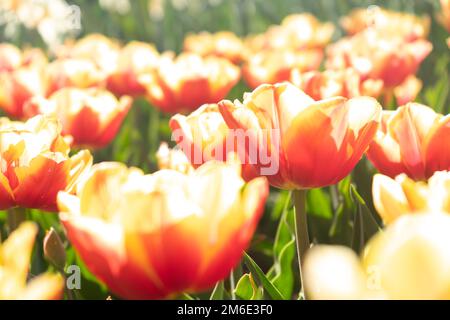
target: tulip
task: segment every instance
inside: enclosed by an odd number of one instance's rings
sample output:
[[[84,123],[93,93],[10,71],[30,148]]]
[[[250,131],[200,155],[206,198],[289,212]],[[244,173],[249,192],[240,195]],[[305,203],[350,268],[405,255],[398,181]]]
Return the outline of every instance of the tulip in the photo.
[[[383,81],[385,87],[392,88],[402,84],[409,76],[415,74],[421,63],[431,51],[432,47],[431,43],[423,39],[407,42],[399,36],[392,34],[386,34],[374,29],[368,29],[351,37],[344,38],[327,48],[327,61],[326,65],[327,69],[340,69],[350,67],[354,68],[361,76],[362,78],[379,79]]]
[[[450,32],[450,0],[440,0],[441,7],[441,11],[439,13],[437,17],[438,20],[445,29],[449,32]]]
[[[432,176],[435,171],[450,170],[450,158],[446,153],[450,132],[449,127],[450,117],[438,114],[432,109],[424,105],[416,103],[410,103],[400,107],[395,111],[383,111],[382,123],[376,135],[367,152],[367,156],[374,166],[383,174],[393,178],[401,173],[405,173],[411,178],[415,180],[424,180]]]
[[[226,123],[230,129],[239,129],[247,131],[250,137],[248,146],[243,146],[250,158],[255,158],[255,154],[269,156],[271,169],[267,177],[273,186],[285,189],[305,189],[330,185],[336,183],[350,173],[365,151],[376,132],[382,108],[373,97],[360,97],[349,99],[338,97],[317,102],[290,83],[283,83],[273,85],[262,85],[249,94],[244,95],[243,103],[225,100],[219,103],[219,108]],[[260,161],[255,164],[256,171],[262,173],[268,164]]]
[[[26,300],[53,300],[60,299],[63,292],[64,282],[62,277],[58,275],[49,273],[45,273],[33,278],[27,283],[27,278],[35,239],[38,229],[34,223],[28,222],[20,224],[20,227],[10,234],[8,238],[0,245],[0,300],[11,300],[15,299]]]
[[[138,168],[129,169],[119,163],[101,163],[93,166],[92,170],[78,189],[76,196],[62,191],[58,196],[60,218],[67,232],[67,236],[91,272],[107,285],[118,296],[131,299],[151,299],[175,297],[182,292],[199,292],[211,288],[216,282],[225,278],[238,262],[249,243],[263,210],[265,200],[268,194],[268,186],[265,178],[257,178],[246,184],[240,176],[240,164],[233,161],[226,163],[210,161],[189,175],[172,170],[162,170],[150,175],[144,175]]]
[[[427,16],[421,16],[421,17],[411,14],[387,10],[382,8],[377,7],[374,9],[353,9],[348,16],[341,18],[340,23],[344,29],[348,34],[353,35],[363,31],[369,28],[376,29],[386,34],[394,33],[403,37],[407,41],[413,41],[419,39],[425,39],[429,32],[431,19]]]
[[[424,211],[437,211],[450,213],[450,172],[445,171],[435,172],[432,177],[428,180],[428,184],[422,181],[417,182],[407,177],[404,173],[394,178],[395,180],[387,176],[380,174],[374,176],[372,189],[374,205],[385,224],[388,224],[405,214],[416,213]]]
[[[30,49],[22,51],[13,45],[8,43],[0,43],[0,72],[6,71],[9,72],[13,71],[21,67],[28,66],[43,66],[47,63],[47,59],[44,53],[39,49]]]
[[[15,206],[52,211],[56,211],[56,196],[59,191],[64,190],[72,193],[79,178],[92,162],[92,157],[88,151],[82,151],[69,158],[69,148],[60,134],[61,129],[58,121],[42,116],[37,116],[24,123],[20,122],[12,122],[5,118],[0,118],[0,211]]]
[[[74,145],[92,148],[99,148],[104,147],[110,143],[116,135],[132,104],[132,99],[128,96],[122,96],[119,101],[112,93],[105,90],[96,88],[87,89],[65,88],[56,92],[47,99],[36,97],[30,100],[25,108],[27,114],[30,115],[42,114],[58,118],[62,125],[62,134],[70,136]]]
[[[0,108],[1,108],[10,115],[16,118],[24,118],[24,111],[23,109],[26,102],[33,96],[44,96],[47,91],[47,79],[44,73],[39,68],[31,67],[21,67],[11,72],[0,72]]]
[[[57,49],[57,56],[61,58],[67,58],[88,59],[95,63],[98,68],[108,74],[113,73],[120,51],[120,47],[117,42],[101,34],[90,34],[76,41],[72,40],[65,43],[64,45]]]
[[[273,84],[289,80],[292,69],[298,69],[302,71],[308,71],[318,69],[322,60],[323,54],[322,50],[318,49],[309,49],[307,50],[298,51],[288,50],[266,50],[252,55],[244,65],[242,69],[243,76],[248,85],[253,89],[264,83]]]
[[[215,56],[224,58],[237,65],[245,59],[245,48],[241,39],[231,32],[224,31],[211,34],[211,33],[205,31],[197,34],[188,34],[184,40],[184,51],[191,52],[205,57],[208,56]]]
[[[92,61],[85,59],[61,59],[53,62],[48,65],[47,70],[49,85],[48,94],[51,94],[60,89],[66,87],[87,88],[97,86],[103,86],[106,79],[106,74],[97,67]]]
[[[113,72],[109,76],[107,80],[107,85],[108,89],[117,95],[128,95],[135,96],[145,94],[145,88],[139,81],[140,76],[154,71],[157,66],[159,59],[159,55],[154,46],[146,43],[136,41],[132,41],[123,48],[121,50],[117,60],[117,64]]]
[[[232,130],[229,130],[220,112],[217,104],[205,104],[189,115],[187,116],[178,114],[172,117],[169,123],[173,133],[172,136],[175,141],[181,148],[189,160],[193,167],[198,167],[207,161],[213,160],[225,161],[231,152],[239,155],[242,165],[242,175],[247,182],[257,176],[254,168],[246,158],[244,149],[237,149],[237,143],[240,137]]]
[[[157,161],[158,167],[160,170],[164,169],[168,169],[178,171],[182,173],[186,174],[190,173],[194,171],[194,169],[190,162],[183,151],[179,149],[170,149],[167,143],[162,142],[156,154]]]
[[[440,213],[423,213],[415,215],[406,215],[401,217],[383,231],[375,235],[366,246],[360,260],[350,249],[344,247],[319,245],[312,248],[307,254],[304,267],[308,296],[314,299],[450,299],[450,256],[448,249],[450,242],[450,216]]]
[[[299,88],[315,100],[327,99],[338,96],[342,96],[347,98],[351,98],[361,96],[370,96],[376,98],[380,95],[383,87],[383,81],[371,79],[362,80],[360,75],[354,70],[350,68],[340,70],[312,71],[303,73],[298,69],[293,69],[290,76],[290,81]]]
[[[246,46],[254,53],[262,50],[271,49],[285,49],[289,48],[295,50],[324,48],[330,41],[335,28],[332,23],[320,23],[312,14],[293,14],[284,18],[281,25],[271,26],[265,33],[248,37],[246,41]]]
[[[192,111],[196,109],[203,104],[208,103],[214,103],[224,98],[239,79],[240,73],[239,68],[234,65],[225,59],[214,57],[203,57],[190,53],[183,53],[174,59],[170,54],[166,54],[162,55],[158,68],[154,73],[141,77],[140,81],[146,88],[147,96],[151,103],[165,112],[170,113],[180,113]]]

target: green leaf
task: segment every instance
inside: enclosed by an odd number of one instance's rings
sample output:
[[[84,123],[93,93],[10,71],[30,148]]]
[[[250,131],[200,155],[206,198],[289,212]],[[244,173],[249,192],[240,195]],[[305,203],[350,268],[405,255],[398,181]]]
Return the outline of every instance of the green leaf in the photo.
[[[296,245],[295,238],[292,238],[283,248],[280,253],[277,263],[276,261],[277,267],[274,269],[278,271],[276,276],[272,279],[272,283],[278,288],[284,297],[291,297],[294,287],[294,267],[293,263],[295,259],[296,255]]]
[[[259,292],[258,288],[253,278],[251,273],[247,273],[242,276],[239,280],[234,291],[237,297],[244,300],[254,300],[258,299],[260,295]]]
[[[224,286],[223,281],[219,281],[214,288],[211,294],[210,299],[211,300],[223,300],[224,298]]]
[[[247,253],[244,253],[244,259],[245,263],[251,272],[256,276],[263,287],[270,297],[275,300],[281,300],[285,299],[279,290],[275,287],[256,263]]]

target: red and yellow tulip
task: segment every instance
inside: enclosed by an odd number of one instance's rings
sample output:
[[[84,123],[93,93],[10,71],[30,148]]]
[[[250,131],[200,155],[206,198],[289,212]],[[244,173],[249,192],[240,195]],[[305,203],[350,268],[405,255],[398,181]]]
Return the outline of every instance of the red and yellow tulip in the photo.
[[[244,141],[247,154],[252,159],[255,155],[255,149],[259,160],[254,165],[257,172],[262,173],[268,164],[263,164],[260,158],[261,154],[270,159],[270,168],[276,170],[266,177],[273,186],[286,189],[302,189],[326,186],[336,183],[350,173],[365,151],[376,133],[381,113],[381,107],[374,98],[360,97],[349,99],[338,97],[316,101],[288,82],[274,85],[262,85],[249,94],[245,94],[243,103],[238,101],[232,102],[227,100],[219,102],[219,108],[226,123],[231,130],[241,129],[249,133],[249,141]]]
[[[257,178],[246,184],[240,176],[240,163],[211,161],[187,175],[174,170],[162,170],[150,175],[145,175],[138,169],[129,169],[120,163],[101,163],[93,167],[89,175],[79,187],[76,196],[62,191],[58,197],[61,220],[67,232],[67,236],[90,270],[116,294],[124,298],[139,299],[149,299],[174,297],[182,292],[198,292],[210,288],[218,281],[226,277],[239,260],[247,247],[261,215],[268,192],[268,185],[265,178]]]
[[[27,281],[32,253],[35,239],[38,232],[37,226],[30,222],[25,222],[9,235],[9,236],[0,246],[0,300],[56,300],[62,297],[64,285],[64,280],[60,275],[47,273],[34,277],[29,281]]]
[[[25,122],[12,122],[6,118],[0,118],[0,210],[16,206],[54,211],[56,210],[56,197],[58,192],[64,190],[72,193],[79,178],[92,162],[92,158],[89,152],[84,150],[69,158],[69,147],[60,134],[61,130],[59,123],[54,119],[41,116],[37,116]]]
[[[169,113],[182,113],[192,111],[206,103],[215,103],[225,97],[233,86],[238,82],[240,75],[240,71],[238,67],[234,65],[226,59],[210,56],[204,57],[191,53],[183,53],[175,58],[170,54],[166,54],[162,55],[157,70],[151,74],[141,77],[140,81],[146,88],[147,96],[150,102],[163,111]]]
[[[367,153],[368,158],[381,173],[393,178],[399,174],[404,173],[414,180],[424,180],[432,176],[435,171],[450,170],[450,158],[446,151],[449,147],[450,137],[450,116],[445,116],[437,113],[432,109],[424,105],[416,103],[410,103],[400,107],[395,111],[383,111],[382,123]]]
[[[96,88],[87,89],[65,88],[56,92],[47,99],[36,97],[30,100],[25,107],[27,115],[43,114],[49,116],[55,117],[62,123],[62,134],[70,137],[74,146],[82,147],[97,148],[104,147],[110,143],[116,135],[132,104],[132,99],[128,96],[122,96],[119,100],[111,93],[105,90]]]

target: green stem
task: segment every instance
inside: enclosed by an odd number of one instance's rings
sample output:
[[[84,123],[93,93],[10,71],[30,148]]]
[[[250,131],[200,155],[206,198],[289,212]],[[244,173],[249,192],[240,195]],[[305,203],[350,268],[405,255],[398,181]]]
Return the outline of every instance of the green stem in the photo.
[[[293,192],[294,196],[295,218],[295,231],[297,248],[298,262],[300,275],[301,287],[301,294],[306,300],[305,291],[305,285],[303,276],[302,271],[302,263],[304,260],[304,256],[306,252],[310,246],[307,221],[306,204],[306,190],[296,190]]]
[[[10,233],[16,229],[20,224],[26,220],[26,210],[22,208],[16,207],[15,208],[11,208],[7,210],[7,221],[9,232]]]

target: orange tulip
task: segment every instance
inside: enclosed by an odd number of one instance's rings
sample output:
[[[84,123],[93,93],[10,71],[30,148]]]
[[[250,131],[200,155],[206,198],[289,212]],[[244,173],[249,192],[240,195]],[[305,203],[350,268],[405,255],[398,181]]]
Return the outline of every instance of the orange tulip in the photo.
[[[167,113],[188,112],[194,110],[203,104],[208,103],[214,103],[224,98],[233,86],[238,82],[240,74],[239,68],[228,61],[224,59],[216,57],[203,57],[190,53],[182,53],[176,59],[169,54],[162,55],[158,68],[154,73],[141,77],[141,82],[146,88],[147,96],[151,103]]]
[[[28,115],[44,114],[50,116],[58,118],[62,125],[62,133],[71,137],[73,144],[79,147],[99,148],[104,147],[110,143],[116,135],[132,104],[132,99],[128,96],[122,96],[119,101],[112,93],[105,90],[96,88],[87,89],[65,88],[56,92],[47,99],[36,97],[30,100],[26,105],[25,110]]]
[[[342,96],[347,98],[351,98],[361,96],[370,96],[376,98],[379,96],[383,87],[383,81],[371,79],[362,80],[360,75],[354,70],[349,68],[340,70],[312,71],[303,73],[298,69],[293,69],[290,76],[290,81],[299,88],[311,97],[316,100],[331,98],[337,96]]]
[[[49,64],[46,70],[48,77],[49,86],[48,90],[48,94],[51,94],[60,89],[66,87],[87,88],[97,86],[103,86],[106,79],[106,74],[97,67],[92,61],[85,59],[59,59]]]
[[[11,300],[15,299],[26,300],[56,300],[62,297],[64,282],[63,278],[57,274],[45,273],[33,278],[27,282],[28,275],[31,257],[35,239],[38,229],[36,225],[30,222],[25,222],[19,226],[19,228],[12,232],[9,236],[0,246],[0,300]]]
[[[373,181],[372,193],[375,207],[382,218],[384,223],[388,224],[405,214],[413,214],[426,211],[435,212],[445,212],[450,213],[450,172],[446,171],[434,172],[428,183],[422,181],[416,182],[408,177],[404,174],[397,176],[395,180],[387,176],[380,174],[375,175]]]
[[[122,48],[118,57],[114,71],[109,76],[107,82],[108,89],[117,95],[129,95],[133,96],[145,94],[145,88],[139,81],[139,77],[144,74],[149,73],[154,71],[158,64],[159,58],[159,54],[153,45],[136,41],[132,41]]]
[[[25,122],[12,122],[5,118],[0,118],[0,210],[16,206],[35,208],[52,211],[56,210],[56,195],[60,190],[72,191],[81,174],[91,165],[92,158],[89,152],[85,150],[69,158],[69,148],[60,134],[60,125],[56,120],[41,116],[37,116]]]
[[[243,252],[247,247],[262,213],[268,190],[266,178],[256,178],[246,185],[240,176],[240,164],[232,162],[226,163],[210,161],[189,175],[172,170],[162,170],[150,175],[144,175],[138,168],[129,169],[119,163],[101,163],[95,166],[79,188],[76,196],[61,192],[58,196],[61,220],[67,232],[67,236],[90,270],[116,294],[124,298],[137,299],[150,299],[175,297],[182,292],[198,292],[211,288],[216,282],[225,278],[241,258]]]
[[[197,167],[210,160],[214,160],[225,161],[231,152],[239,155],[242,165],[242,175],[247,182],[257,176],[254,167],[250,165],[245,157],[245,150],[238,150],[237,147],[238,136],[234,136],[232,130],[229,130],[220,112],[217,104],[205,104],[189,115],[186,116],[178,114],[172,117],[169,123],[173,133],[172,137],[181,148],[193,166]]]
[[[268,49],[291,49],[298,50],[303,49],[324,48],[330,41],[335,28],[332,23],[322,23],[316,19],[312,14],[295,14],[285,17],[280,25],[271,26],[265,33],[248,37],[246,41],[246,46],[254,53]]]
[[[386,34],[373,29],[368,29],[359,33],[352,37],[343,38],[327,48],[327,60],[326,67],[329,69],[340,69],[350,67],[354,68],[363,78],[378,79],[383,80],[384,86],[388,88],[393,88],[401,84],[411,75],[415,74],[420,64],[431,51],[432,47],[431,43],[422,39],[406,42],[400,36],[393,34]]]
[[[196,34],[188,34],[184,40],[184,50],[190,52],[203,56],[215,56],[224,58],[235,64],[238,64],[244,60],[246,51],[242,40],[233,33],[225,31],[214,33],[204,32],[206,31]]]
[[[262,85],[251,93],[244,95],[243,103],[224,100],[219,103],[220,111],[229,128],[248,131],[250,137],[248,146],[244,146],[249,158],[254,158],[255,153],[269,157],[271,170],[276,169],[267,176],[273,186],[288,189],[301,189],[319,187],[334,184],[350,173],[365,151],[376,132],[382,108],[373,97],[360,97],[349,99],[338,97],[316,101],[291,84],[283,83],[273,85]],[[262,173],[267,166],[260,161],[255,164],[257,172]]]
[[[420,17],[415,15],[401,12],[392,11],[377,7],[373,9],[355,9],[347,16],[341,18],[340,22],[345,31],[351,35],[353,35],[369,28],[376,29],[386,34],[394,33],[403,37],[407,41],[411,41],[419,39],[425,39],[429,32],[431,19],[427,16]]]
[[[423,180],[432,176],[435,171],[450,170],[450,158],[446,151],[449,146],[450,136],[450,116],[444,116],[436,113],[429,107],[416,103],[410,103],[401,107],[394,111],[384,111],[381,125],[374,140],[369,147],[367,154],[368,158],[380,172],[393,178],[401,173],[405,173],[414,180]]]
[[[24,112],[23,108],[26,102],[33,96],[44,96],[47,91],[47,78],[41,69],[34,67],[21,67],[11,72],[0,72],[0,107],[10,115],[17,118],[24,118]]]
[[[289,80],[290,78],[291,71],[296,68],[300,69],[302,71],[306,71],[318,69],[322,60],[323,54],[322,49],[309,49],[307,50],[298,51],[290,50],[266,50],[252,55],[244,65],[242,69],[243,76],[249,86],[253,89],[264,83],[273,84]]]

